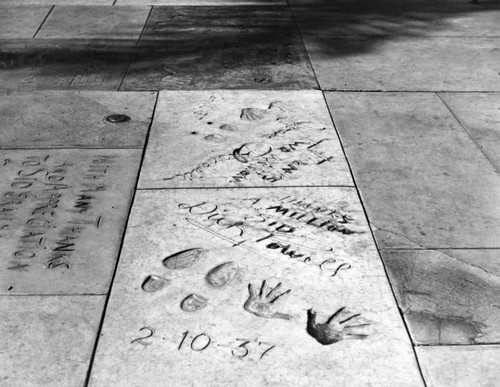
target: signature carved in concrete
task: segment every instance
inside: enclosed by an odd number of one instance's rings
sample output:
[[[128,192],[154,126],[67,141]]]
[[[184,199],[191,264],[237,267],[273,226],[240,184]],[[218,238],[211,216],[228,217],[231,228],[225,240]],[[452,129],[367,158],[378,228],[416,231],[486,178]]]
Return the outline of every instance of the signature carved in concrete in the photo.
[[[346,339],[365,339],[368,335],[368,329],[371,324],[360,321],[361,314],[350,314],[343,306],[332,315],[323,323],[316,323],[316,313],[312,308],[307,311],[308,320],[307,323],[307,333],[323,345],[330,345]]]
[[[249,285],[249,297],[243,306],[245,310],[259,317],[266,318],[283,319],[288,320],[293,317],[290,315],[276,311],[274,303],[279,299],[287,295],[291,292],[291,288],[281,293],[280,294],[281,282],[276,285],[275,287],[270,290],[265,279],[258,293],[251,283]]]

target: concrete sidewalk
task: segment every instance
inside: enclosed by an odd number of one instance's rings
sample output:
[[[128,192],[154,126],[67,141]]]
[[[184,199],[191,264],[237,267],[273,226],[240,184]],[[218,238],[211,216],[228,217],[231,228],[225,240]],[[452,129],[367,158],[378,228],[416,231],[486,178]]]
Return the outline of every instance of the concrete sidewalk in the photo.
[[[4,386],[333,386],[499,386],[500,378],[500,5],[497,1],[357,0],[88,0],[0,0],[0,166],[1,312],[0,385]]]

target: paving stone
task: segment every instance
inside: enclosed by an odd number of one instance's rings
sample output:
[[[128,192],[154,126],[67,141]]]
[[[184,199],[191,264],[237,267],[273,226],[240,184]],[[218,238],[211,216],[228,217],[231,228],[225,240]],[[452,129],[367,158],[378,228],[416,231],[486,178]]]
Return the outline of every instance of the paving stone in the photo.
[[[1,39],[14,39],[33,38],[33,37],[49,12],[51,8],[50,6],[40,7],[31,7],[11,6],[7,8],[0,8],[0,35]]]
[[[320,86],[324,90],[370,90],[395,91],[500,91],[500,77],[498,76],[497,65],[500,61],[499,38],[475,38],[415,37],[345,36],[332,36],[304,35],[304,41]]]
[[[224,88],[269,89],[312,89],[317,87],[300,35],[292,25],[291,15],[286,8],[280,7],[154,7],[138,47],[137,53],[124,81],[122,90],[186,89],[191,90]]]
[[[495,165],[497,169],[500,169],[500,94],[496,93],[476,93],[472,94],[464,93],[442,93],[440,95],[451,109],[474,139],[481,147]]]
[[[3,96],[0,100],[0,109],[2,113],[2,121],[0,125],[0,148],[62,148],[79,147],[110,148],[143,147],[150,122],[156,97],[156,93],[119,92],[77,92],[44,91],[27,93],[10,93]],[[106,120],[110,115],[128,115],[131,119],[126,122],[113,123]]]
[[[141,4],[145,5],[166,6],[244,6],[248,5],[269,6],[274,6],[278,5],[282,6],[286,6],[287,4],[285,0],[119,0],[115,3],[118,5],[124,5],[126,4],[135,5]]]
[[[24,91],[41,89],[58,90],[117,90],[121,82],[133,55],[135,45],[135,41],[108,41],[94,42],[86,40],[29,39],[31,40],[6,40],[0,41],[0,89],[10,91]]]
[[[408,2],[380,1],[367,3],[356,1],[337,2],[331,3],[319,2],[315,4],[297,5],[292,8],[299,24],[301,31],[314,34],[343,35],[369,35],[382,41],[386,35],[405,36],[459,36],[496,37],[500,36],[500,7],[498,3],[481,2],[477,3],[467,2],[440,2],[432,1]]]
[[[381,252],[400,306],[407,321],[414,342],[429,345],[495,343],[500,341],[500,265],[499,260],[500,250],[420,250],[416,251],[394,250],[387,250]]]
[[[365,205],[380,248],[499,247],[500,219],[500,209],[497,203],[500,196],[500,182],[495,170],[442,102],[435,94],[417,93],[327,93],[327,101]]]
[[[23,386],[80,386],[84,384],[99,326],[104,300],[104,296],[86,296],[58,297],[44,296],[22,297],[0,297],[2,344],[0,348],[0,378],[2,386],[8,387]]]
[[[497,345],[485,346],[474,345],[476,346],[458,346],[448,347],[444,346],[434,347],[417,347],[416,349],[420,364],[428,387],[446,387],[450,386],[459,387],[493,387],[497,386],[500,379],[500,371],[498,366],[498,362],[500,358],[500,346]]]
[[[112,5],[115,0],[2,0],[0,7],[6,6],[19,5],[25,6],[34,5],[95,5]]]
[[[2,177],[0,184],[0,238],[2,242],[2,259],[0,267],[0,293],[7,294],[103,294],[107,292],[117,257],[128,212],[141,156],[141,150],[11,150],[1,151]]]
[[[141,33],[150,11],[150,7],[144,6],[140,7],[124,6],[56,6],[38,33],[36,37],[41,38],[80,39],[102,39],[125,40],[137,40]]]
[[[192,187],[278,186],[303,185],[352,185],[352,179],[338,139],[321,92],[317,91],[161,91],[139,184],[139,188]]]
[[[130,385],[235,385],[244,386],[267,385],[367,385],[376,380],[379,386],[422,386],[413,354],[354,188],[277,189],[252,189],[138,191],[91,376],[91,386],[120,386],[125,379]],[[321,227],[317,219],[333,221],[332,228]],[[332,315],[329,328],[325,323]]]

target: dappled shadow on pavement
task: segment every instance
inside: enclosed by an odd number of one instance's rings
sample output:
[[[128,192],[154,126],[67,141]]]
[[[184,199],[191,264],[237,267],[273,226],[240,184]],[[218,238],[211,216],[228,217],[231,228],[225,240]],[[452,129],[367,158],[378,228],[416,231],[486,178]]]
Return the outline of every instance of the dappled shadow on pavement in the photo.
[[[421,37],[500,37],[498,18],[500,14],[500,3],[496,1],[484,1],[476,4],[465,1],[328,1],[320,0],[307,2],[291,1],[291,7],[234,6],[214,7],[154,7],[140,41],[101,38],[97,40],[36,39],[23,41],[0,41],[0,61],[2,89],[74,89],[139,90],[217,88],[282,89],[318,88],[301,39],[304,38],[313,50],[328,60],[370,52],[388,40]]]

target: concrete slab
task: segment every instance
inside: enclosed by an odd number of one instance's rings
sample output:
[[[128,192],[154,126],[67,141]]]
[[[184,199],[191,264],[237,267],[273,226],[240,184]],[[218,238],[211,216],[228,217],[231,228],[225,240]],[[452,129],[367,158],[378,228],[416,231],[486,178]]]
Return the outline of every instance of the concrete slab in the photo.
[[[218,7],[155,7],[147,24],[136,54],[121,88],[123,90],[148,90],[171,89],[191,90],[224,88],[229,89],[239,88],[252,89],[312,89],[317,87],[299,32],[291,24],[291,14],[283,7]]]
[[[500,91],[500,78],[497,73],[497,65],[500,61],[500,52],[498,48],[499,38],[471,38],[419,37],[343,36],[304,35],[304,41],[319,83],[323,90],[369,90],[392,91]]]
[[[472,94],[464,93],[442,93],[440,96],[460,121],[486,154],[495,167],[500,170],[500,93],[476,93]]]
[[[500,345],[483,346],[477,345],[474,346],[458,346],[448,347],[444,346],[434,347],[416,347],[418,358],[428,387],[446,387],[450,386],[463,387],[475,386],[480,387],[495,387],[500,379],[500,372],[498,366],[498,361],[500,358]]]
[[[84,39],[131,40],[138,40],[150,11],[150,7],[144,6],[140,7],[124,6],[57,6],[51,13],[35,38]]]
[[[355,189],[325,188],[277,188],[272,190],[264,189],[138,191],[136,198],[91,377],[91,386],[122,386],[124,379],[131,385],[293,385],[297,386],[318,385],[368,384],[422,386],[412,350],[364,217]],[[329,231],[316,222],[320,219],[334,222]]]
[[[265,6],[286,6],[287,4],[285,0],[117,0],[116,5],[123,5],[127,4],[134,5],[138,5],[171,6],[246,6],[250,5]]]
[[[1,39],[29,39],[33,37],[51,9],[51,6],[41,6],[23,7],[14,5],[0,9],[0,35]]]
[[[142,148],[151,120],[156,97],[156,93],[114,92],[74,92],[44,91],[25,93],[9,93],[0,98],[0,109],[2,113],[2,121],[0,125],[0,148],[4,149],[13,148],[64,148],[81,147],[104,148]],[[123,122],[108,122],[107,117],[117,114],[129,115],[130,120]]]
[[[48,297],[44,296],[22,297],[0,297],[2,344],[0,348],[0,379],[5,387],[24,386],[80,386],[84,384],[98,330],[105,299],[101,296]]]
[[[101,294],[107,293],[120,246],[142,152],[138,150],[13,150],[1,152],[2,178],[0,184],[0,238],[2,242],[2,258],[0,268],[0,293],[5,294]]]
[[[326,98],[363,200],[380,248],[432,248],[447,247],[463,248],[499,247],[500,219],[500,208],[497,204],[500,196],[500,185],[498,174],[446,107],[436,95],[423,93],[327,93]]]
[[[439,36],[500,37],[500,26],[498,22],[500,15],[500,7],[498,3],[478,2],[451,2],[421,1],[417,2],[399,1],[380,1],[368,3],[356,1],[337,2],[331,3],[319,2],[292,6],[293,11],[297,18],[301,31],[312,34],[341,35],[356,35],[385,36],[389,35],[398,36]]]
[[[500,304],[500,250],[411,250],[386,250],[381,253],[399,303],[415,343],[429,345],[496,343],[500,341],[500,312],[498,308]]]
[[[6,40],[0,41],[0,64],[3,68],[0,72],[0,90],[15,91],[47,90],[112,90],[116,91],[119,87],[134,53],[135,41],[105,42],[93,42],[89,40],[81,40],[32,39],[28,40]]]
[[[350,173],[321,91],[238,91],[218,90],[212,91],[161,91],[139,184],[140,188],[193,187],[281,186],[302,185],[353,185]]]
[[[6,6],[19,5],[25,6],[38,5],[99,5],[112,5],[115,0],[2,0],[0,7]]]

